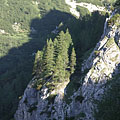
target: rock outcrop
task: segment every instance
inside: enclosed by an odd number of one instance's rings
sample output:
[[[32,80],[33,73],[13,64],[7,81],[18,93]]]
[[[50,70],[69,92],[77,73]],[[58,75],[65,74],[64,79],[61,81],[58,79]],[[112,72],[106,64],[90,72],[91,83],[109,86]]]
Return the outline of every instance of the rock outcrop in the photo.
[[[108,28],[108,30],[105,37],[97,44],[95,49],[94,50],[91,54],[89,58],[83,64],[82,71],[85,71],[85,69],[89,69],[89,71],[85,77],[84,80],[84,82],[81,89],[82,89],[82,95],[84,98],[83,102],[82,103],[82,109],[85,114],[86,114],[86,119],[84,120],[94,120],[93,116],[94,112],[94,109],[97,109],[95,104],[94,103],[95,101],[100,100],[101,96],[103,95],[106,88],[105,89],[105,85],[107,82],[109,80],[118,72],[117,69],[120,63],[120,53],[119,42],[119,38],[120,28],[119,28],[115,26]]]
[[[64,95],[68,94],[65,90],[66,86],[67,85],[69,81],[64,83],[60,83],[56,88],[56,89],[51,92],[47,91],[49,90],[44,85],[43,87],[40,91],[35,88],[32,87],[32,86],[34,79],[30,83],[26,89],[22,98],[19,103],[18,109],[15,114],[15,120],[65,120],[69,119],[78,120],[95,120],[94,115],[94,110],[97,110],[97,105],[96,107],[95,101],[99,101],[107,88],[106,89],[106,84],[108,80],[112,78],[116,73],[117,75],[117,69],[120,63],[120,27],[115,25],[111,26],[108,26],[105,31],[106,31],[99,42],[97,44],[93,51],[90,55],[88,59],[84,61],[82,67],[81,71],[84,73],[86,72],[84,71],[88,71],[85,76],[83,82],[82,86],[71,96],[70,97],[71,101],[68,105],[64,99]]]

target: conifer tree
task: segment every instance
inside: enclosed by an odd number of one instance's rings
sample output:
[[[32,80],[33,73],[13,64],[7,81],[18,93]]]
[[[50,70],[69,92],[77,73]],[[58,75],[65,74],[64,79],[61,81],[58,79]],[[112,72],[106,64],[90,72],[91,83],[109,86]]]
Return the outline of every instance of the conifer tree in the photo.
[[[56,37],[54,40],[53,46],[54,44],[54,60],[56,63],[56,61],[58,54],[58,41]]]
[[[74,47],[73,46],[71,55],[70,60],[70,66],[71,74],[74,73],[76,64],[76,55]]]
[[[65,75],[65,71],[63,59],[61,55],[58,55],[56,62],[56,65],[54,71],[54,80],[57,80],[58,83],[58,81],[62,82],[64,79]]]
[[[56,61],[55,59],[56,62],[54,74],[55,77],[53,78],[58,78],[60,80],[64,80],[65,78],[66,69],[68,66],[69,61],[68,54],[68,43],[66,34],[62,31],[61,31],[55,40],[54,43],[55,47],[54,45],[55,50],[55,54],[56,58],[55,56]]]
[[[35,59],[33,70],[33,75],[39,75],[40,76],[43,70],[42,67],[43,69],[43,59],[42,61],[43,57],[43,52],[42,51],[38,51],[36,54]]]
[[[57,49],[57,53],[60,54],[64,51],[65,46],[65,42],[64,37],[65,39],[65,34],[62,30],[57,37],[58,43]]]
[[[45,48],[43,60],[44,62],[44,77],[48,77],[51,76],[54,70],[54,48],[52,40],[50,39],[51,40],[47,40],[47,44]]]
[[[67,49],[68,47],[69,49],[70,45],[74,44],[72,42],[72,39],[68,29],[67,29],[65,34],[65,38],[64,38],[67,44]]]

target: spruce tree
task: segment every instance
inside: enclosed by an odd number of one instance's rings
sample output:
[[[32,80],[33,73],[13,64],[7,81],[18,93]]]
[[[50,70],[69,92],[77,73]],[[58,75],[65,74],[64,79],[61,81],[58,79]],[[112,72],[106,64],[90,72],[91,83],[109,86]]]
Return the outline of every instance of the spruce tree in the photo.
[[[68,66],[69,61],[68,56],[68,44],[66,38],[67,38],[65,33],[62,31],[61,31],[58,38],[58,44],[59,42],[58,47],[58,54],[61,55],[61,56],[63,60],[65,70]]]
[[[54,40],[53,46],[54,44],[54,60],[56,63],[56,61],[58,54],[58,41],[56,37]]]
[[[55,51],[55,57],[56,55],[55,60],[56,66],[55,64],[54,78],[56,78],[61,81],[63,81],[65,78],[66,69],[68,66],[69,61],[68,54],[68,45],[66,39],[67,38],[64,32],[62,31],[61,31],[55,40],[54,43],[55,47],[54,45]]]
[[[68,29],[67,28],[65,35],[65,39],[64,37],[67,47],[67,49],[68,47],[69,49],[70,45],[74,44],[72,42],[72,39]]]
[[[55,65],[54,60],[54,48],[52,40],[50,39],[51,40],[47,40],[47,44],[44,51],[44,55],[43,59],[44,63],[44,77],[48,77],[52,75],[54,70],[54,63]]]
[[[61,55],[58,55],[56,62],[56,65],[54,71],[54,80],[58,81],[56,82],[60,82],[64,81],[65,76],[65,72],[64,63],[63,59]]]
[[[43,59],[42,61],[43,57],[43,52],[42,51],[38,51],[36,54],[35,59],[33,70],[33,75],[37,75],[41,76],[41,74],[43,70]]]
[[[57,37],[58,43],[57,50],[57,54],[60,54],[64,51],[65,47],[65,42],[64,37],[65,39],[65,34],[62,30]]]
[[[71,74],[74,73],[76,64],[76,55],[74,47],[73,46],[71,55],[70,60],[70,66]]]

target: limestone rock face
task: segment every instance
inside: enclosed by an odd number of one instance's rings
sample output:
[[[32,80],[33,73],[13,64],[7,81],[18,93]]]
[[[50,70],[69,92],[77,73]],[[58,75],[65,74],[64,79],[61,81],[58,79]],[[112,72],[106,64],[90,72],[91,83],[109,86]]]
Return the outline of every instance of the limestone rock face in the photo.
[[[81,89],[84,100],[82,102],[82,112],[86,114],[86,118],[83,119],[86,120],[95,120],[93,116],[94,114],[94,109],[97,109],[95,103],[95,101],[100,100],[102,95],[103,95],[106,88],[105,85],[109,79],[111,79],[118,71],[117,72],[120,62],[120,50],[119,46],[120,34],[120,28],[115,26],[113,26],[108,28],[106,33],[103,39],[101,39],[99,43],[96,46],[94,50],[91,54],[89,58],[83,63],[82,71],[85,71],[85,69],[89,69],[89,71],[86,75],[84,79],[84,82]]]
[[[115,26],[107,27],[106,32],[99,42],[97,44],[93,51],[90,55],[88,59],[84,61],[81,70],[83,73],[87,70],[88,71],[85,76],[83,82],[82,86],[70,96],[71,101],[68,105],[64,99],[64,95],[68,93],[65,91],[67,83],[69,82],[66,82],[62,83],[55,87],[57,88],[51,92],[49,92],[47,88],[45,86],[39,91],[32,87],[33,82],[29,84],[25,91],[23,96],[19,103],[18,109],[15,114],[15,120],[65,120],[70,118],[74,120],[95,120],[94,115],[94,110],[97,110],[97,105],[96,107],[95,101],[100,100],[106,89],[106,84],[108,80],[118,72],[117,69],[119,68],[120,60],[120,27],[113,25]]]
[[[58,88],[57,90],[57,88],[50,93],[48,92],[48,88],[45,87],[45,86],[39,91],[32,87],[32,83],[30,82],[26,89],[22,98],[19,103],[18,110],[16,112],[15,116],[15,120],[42,120],[55,119],[59,119],[64,120],[64,112],[63,107],[64,109],[64,104],[63,100],[64,90],[68,82],[64,82],[64,83],[57,86]]]

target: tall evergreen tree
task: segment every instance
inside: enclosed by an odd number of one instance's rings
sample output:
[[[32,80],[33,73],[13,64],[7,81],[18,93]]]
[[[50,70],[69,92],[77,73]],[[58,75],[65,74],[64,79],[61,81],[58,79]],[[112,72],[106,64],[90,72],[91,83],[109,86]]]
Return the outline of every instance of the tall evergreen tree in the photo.
[[[58,43],[57,50],[57,54],[61,54],[64,50],[65,46],[65,42],[64,37],[65,39],[65,34],[62,30],[57,37]]]
[[[54,45],[55,50],[56,62],[54,74],[55,78],[56,77],[60,80],[64,80],[65,78],[66,68],[68,68],[69,59],[68,54],[69,42],[70,44],[69,40],[70,36],[67,31],[67,34],[65,34],[62,30],[57,37],[57,39],[55,39],[54,43],[55,47]]]
[[[69,60],[68,57],[68,44],[66,38],[67,38],[65,33],[63,31],[61,32],[60,33],[58,39],[58,44],[59,42],[58,47],[58,55],[59,53],[62,57],[65,69],[66,68],[68,67]]]
[[[67,47],[67,49],[68,47],[69,49],[70,45],[74,44],[72,42],[72,39],[68,29],[67,28],[65,35],[65,39],[64,37]]]
[[[54,44],[54,60],[56,63],[56,61],[58,54],[58,41],[56,37],[54,40],[53,46]]]
[[[74,73],[76,64],[76,55],[74,47],[73,46],[71,55],[70,60],[70,66],[71,74]]]
[[[64,80],[65,76],[65,72],[64,63],[63,59],[61,55],[58,55],[56,62],[56,65],[54,71],[54,80],[57,80],[58,83],[58,81],[62,82]]]
[[[68,30],[67,30],[65,34],[62,30],[57,37],[57,38],[54,39],[54,41],[53,43],[51,39],[46,41],[48,42],[47,43],[43,50],[43,52],[41,52],[39,51],[36,56],[35,64],[34,69],[34,73],[38,71],[35,69],[38,69],[39,73],[41,72],[44,78],[45,78],[49,77],[53,75],[53,79],[59,81],[64,81],[66,76],[65,74],[67,73],[67,69],[66,68],[70,67],[68,66],[69,62],[69,56],[68,51],[70,46],[72,42],[72,40]],[[74,57],[75,57],[75,52],[73,49],[71,57],[71,69],[72,73],[74,72],[74,68],[76,60]]]
[[[35,59],[33,70],[33,75],[39,75],[40,76],[43,70],[42,67],[43,69],[43,59],[42,61],[43,57],[43,52],[42,51],[38,51],[36,54]]]
[[[55,65],[54,60],[54,48],[52,40],[50,39],[51,40],[47,40],[47,44],[45,48],[43,60],[44,61],[43,66],[44,64],[44,77],[48,77],[52,75],[54,70],[54,63]]]

